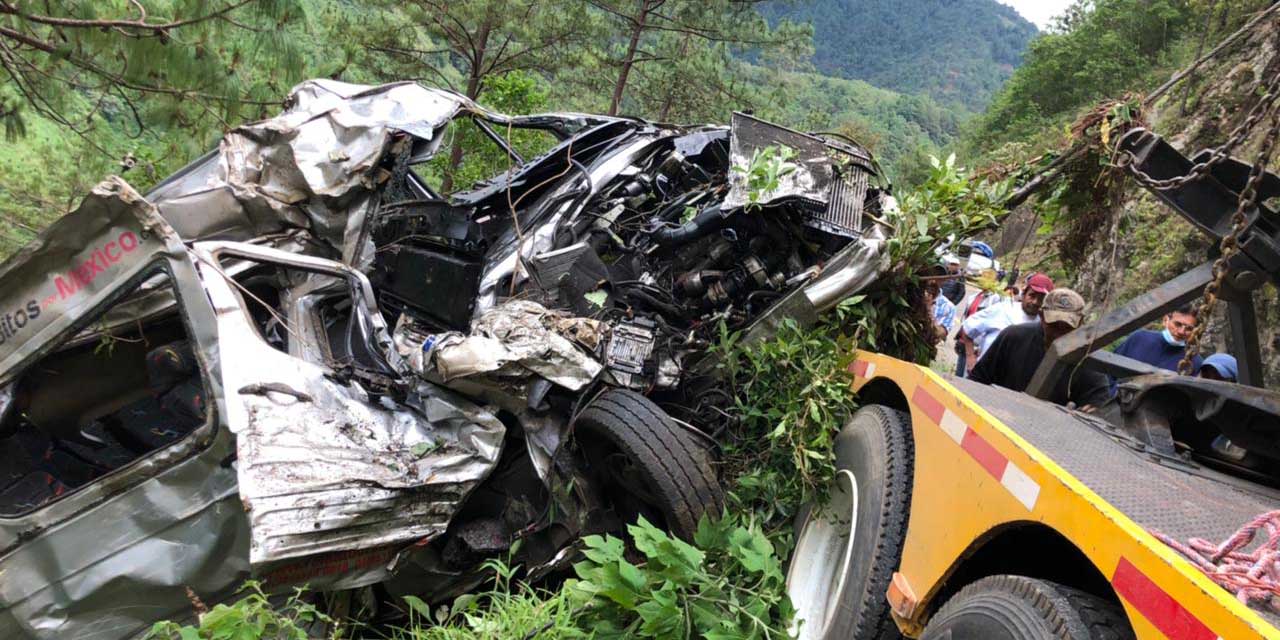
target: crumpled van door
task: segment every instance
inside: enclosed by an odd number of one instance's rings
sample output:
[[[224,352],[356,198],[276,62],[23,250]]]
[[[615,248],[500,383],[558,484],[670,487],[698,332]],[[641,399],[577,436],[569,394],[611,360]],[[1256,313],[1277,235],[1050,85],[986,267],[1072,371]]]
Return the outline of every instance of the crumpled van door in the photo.
[[[190,592],[212,602],[233,592],[248,576],[248,524],[237,508],[235,472],[221,464],[231,452],[231,436],[217,424],[221,413],[210,402],[200,425],[173,441],[151,429],[174,417],[163,409],[150,414],[122,414],[129,393],[152,391],[139,355],[161,345],[146,340],[182,334],[199,355],[193,380],[202,381],[205,399],[221,396],[209,356],[215,346],[214,320],[187,249],[150,203],[119,177],[98,184],[73,212],[59,219],[0,267],[0,431],[16,428],[37,436],[51,456],[28,469],[62,488],[35,506],[6,504],[0,526],[0,638],[132,637],[145,632],[156,619],[178,619],[191,611]],[[75,440],[73,430],[105,416],[119,417],[118,427],[133,419],[148,430],[126,430],[142,438],[125,448],[118,442]],[[0,439],[0,444],[14,448],[13,432]],[[126,394],[114,399],[103,394],[111,389]],[[90,414],[117,401],[116,409]]]
[[[404,545],[441,534],[466,497],[494,468],[501,452],[505,426],[486,409],[448,390],[419,382],[403,383],[384,322],[374,306],[372,289],[364,275],[335,262],[239,243],[197,243],[194,249],[203,282],[216,311],[227,420],[237,439],[239,488],[251,524],[251,563],[272,582],[328,581],[337,572],[348,576],[344,585],[369,581],[369,574],[383,572],[392,554]],[[302,283],[281,292],[269,321],[288,336],[288,352],[268,342],[248,306],[268,303],[223,275],[219,261],[228,258],[247,260],[270,270],[302,276]],[[333,331],[316,297],[337,291],[350,318],[338,341],[350,343],[352,334],[363,336],[366,357],[373,353],[393,389],[383,388],[325,359],[342,345],[326,343]]]

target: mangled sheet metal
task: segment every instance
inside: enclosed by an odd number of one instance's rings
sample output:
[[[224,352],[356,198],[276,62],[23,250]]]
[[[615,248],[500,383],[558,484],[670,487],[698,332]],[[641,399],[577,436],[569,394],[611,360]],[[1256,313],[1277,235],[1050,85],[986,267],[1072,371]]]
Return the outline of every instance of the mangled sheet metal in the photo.
[[[535,302],[524,300],[511,300],[483,313],[475,321],[468,336],[456,332],[411,338],[407,328],[400,329],[398,343],[421,373],[433,368],[444,382],[466,377],[482,377],[504,388],[524,387],[532,377],[537,376],[570,390],[580,390],[600,374],[603,366],[587,351],[600,345],[603,328],[599,321],[550,310]]]
[[[228,595],[248,576],[248,526],[237,503],[235,471],[224,463],[232,449],[230,435],[207,421],[185,439],[60,496],[57,501],[0,520],[0,637],[47,639],[132,636],[146,630],[157,619],[179,617],[191,608],[186,588],[214,597]],[[170,277],[166,293],[171,305],[175,289],[186,299],[200,302],[205,298],[182,245],[149,203],[121,179],[112,178],[97,186],[74,212],[60,219],[0,268],[0,299],[7,313],[0,381],[4,380],[0,416],[8,427],[32,428],[14,422],[30,414],[31,388],[22,386],[26,372],[43,369],[31,360],[61,346],[84,344],[73,332],[86,324],[114,326],[101,315],[103,307],[126,293],[156,282],[147,275],[162,268]],[[187,309],[188,340],[207,347],[215,343],[213,320],[207,305],[196,304]],[[206,380],[207,391],[220,395],[216,380]],[[134,326],[148,319],[144,314],[129,318]]]
[[[120,178],[112,178],[96,186],[74,212],[54,222],[49,229],[0,266],[0,299],[9,302],[10,308],[0,310],[0,378],[11,367],[67,327],[70,321],[90,306],[100,304],[112,287],[145,267],[172,237],[149,204],[131,187]]]
[[[505,428],[488,410],[456,394],[424,383],[402,404],[370,393],[357,379],[337,376],[328,367],[274,349],[263,342],[227,280],[214,268],[220,252],[256,262],[300,268],[351,281],[357,290],[353,312],[365,314],[369,326],[384,335],[374,337],[373,344],[391,344],[375,308],[360,308],[360,301],[369,299],[367,279],[337,263],[255,247],[208,243],[197,245],[204,281],[217,313],[228,424],[237,437],[239,489],[251,526],[250,562],[257,564],[308,555],[370,548],[425,539],[443,532],[464,499],[492,470],[500,455]],[[324,334],[306,331],[295,325],[290,331],[299,336]]]
[[[346,262],[355,262],[361,228],[376,202],[378,190],[388,177],[377,165],[389,154],[397,133],[411,135],[412,156],[427,157],[439,147],[441,129],[463,109],[481,111],[467,99],[449,91],[426,88],[411,82],[374,87],[315,79],[297,86],[289,95],[284,112],[275,118],[237,127],[225,136],[216,152],[207,155],[157,187],[147,195],[182,238],[189,240],[245,240],[294,228],[306,229]]]
[[[6,580],[0,580],[0,636],[66,637],[103,629],[128,635],[186,608],[185,586],[216,603],[253,571],[272,586],[308,583],[319,589],[354,588],[420,568],[439,594],[476,584],[472,570],[519,536],[527,536],[520,560],[537,572],[573,548],[568,523],[601,508],[593,491],[564,492],[560,452],[576,407],[601,387],[620,386],[643,392],[684,421],[714,432],[729,396],[693,364],[726,329],[761,336],[787,317],[808,321],[869,283],[884,268],[882,216],[893,205],[888,185],[865,150],[830,136],[803,134],[737,114],[732,126],[681,127],[613,117],[564,114],[512,117],[487,112],[454,93],[403,83],[370,87],[320,80],[297,86],[279,117],[233,129],[218,148],[150,191],[145,201],[120,181],[94,191],[76,218],[61,222],[0,271],[0,385],[13,382],[9,366],[43,348],[91,309],[126,296],[104,323],[75,326],[84,342],[106,328],[182,309],[205,380],[206,423],[193,437],[145,455],[126,471],[106,475],[17,525],[0,522]],[[443,128],[462,116],[548,132],[556,146],[464,191],[441,197],[408,168],[440,150]],[[755,151],[779,144],[798,152],[781,186],[761,199],[762,212],[749,211],[742,167]],[[97,530],[76,514],[109,518],[109,550],[91,548]],[[506,532],[478,550],[457,530]],[[83,296],[62,307],[57,278]],[[165,259],[173,282],[146,278]],[[529,459],[503,444],[523,436]],[[0,419],[15,392],[0,386]],[[578,514],[544,527],[551,511]],[[436,314],[444,298],[462,303]]]

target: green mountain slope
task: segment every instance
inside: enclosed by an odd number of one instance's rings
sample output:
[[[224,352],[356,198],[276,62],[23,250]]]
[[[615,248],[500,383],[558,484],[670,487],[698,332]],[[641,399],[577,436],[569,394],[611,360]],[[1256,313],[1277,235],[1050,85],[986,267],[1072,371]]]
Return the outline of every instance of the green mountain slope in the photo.
[[[853,137],[872,149],[890,171],[902,159],[922,149],[934,153],[957,137],[964,114],[939,104],[926,96],[905,94],[873,86],[866,82],[826,76],[814,73],[790,73],[754,68],[749,79],[759,87],[770,87],[786,95],[757,113],[763,117],[798,129],[812,131],[837,131]]]
[[[974,112],[982,109],[1013,71],[1029,41],[1037,35],[1037,29],[1014,10],[993,0],[800,0],[794,3],[776,4],[766,9],[772,17],[813,23],[814,29],[814,66],[822,74],[859,80],[904,93],[927,94],[937,101],[961,105]]]

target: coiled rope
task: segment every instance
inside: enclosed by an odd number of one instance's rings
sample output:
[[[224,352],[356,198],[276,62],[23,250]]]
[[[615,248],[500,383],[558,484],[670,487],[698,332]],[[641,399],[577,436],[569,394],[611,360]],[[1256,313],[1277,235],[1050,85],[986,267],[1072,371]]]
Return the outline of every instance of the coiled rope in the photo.
[[[1155,537],[1187,558],[1212,580],[1233,594],[1244,604],[1280,612],[1280,509],[1259,515],[1221,543],[1215,544],[1200,538],[1192,538],[1185,544],[1152,530]],[[1266,540],[1253,551],[1241,551],[1251,544],[1260,531],[1265,531]]]

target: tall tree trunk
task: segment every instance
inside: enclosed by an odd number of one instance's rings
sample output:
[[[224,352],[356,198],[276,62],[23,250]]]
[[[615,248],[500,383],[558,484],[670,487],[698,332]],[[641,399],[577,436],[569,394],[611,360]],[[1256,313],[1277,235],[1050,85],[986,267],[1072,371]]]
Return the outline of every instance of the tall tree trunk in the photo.
[[[487,43],[492,27],[492,20],[487,17],[476,34],[476,42],[470,66],[467,88],[465,93],[466,97],[473,101],[477,100],[482,84]],[[443,179],[441,189],[446,195],[452,192],[454,184],[454,177],[463,159],[463,153],[461,131],[455,127],[453,142],[451,146],[449,163]]]
[[[639,13],[634,22],[630,39],[626,53],[623,59],[619,75],[615,85],[608,113],[610,115],[617,115],[629,75],[632,68],[640,39],[645,29],[645,25],[650,8],[651,0],[639,0]]]
[[[1204,47],[1212,25],[1213,14],[1218,0],[1211,0],[1206,12],[1205,21],[1198,43],[1196,53],[1194,59],[1198,60],[1203,54]],[[1185,114],[1194,79],[1194,73],[1192,75],[1184,79],[1183,89],[1179,111],[1180,116]]]
[[[667,121],[673,104],[676,87],[675,83],[669,81],[657,121],[663,122]],[[679,53],[680,60],[684,60],[688,53],[688,48],[692,35],[687,33],[683,37]]]

